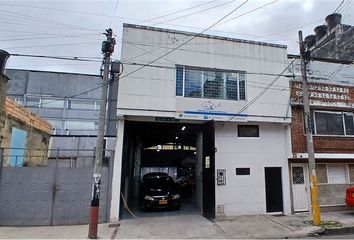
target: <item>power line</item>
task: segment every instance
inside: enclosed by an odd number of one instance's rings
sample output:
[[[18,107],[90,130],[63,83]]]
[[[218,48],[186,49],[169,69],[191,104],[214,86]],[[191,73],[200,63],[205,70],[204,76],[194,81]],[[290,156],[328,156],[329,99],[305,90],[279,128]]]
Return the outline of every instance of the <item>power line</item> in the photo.
[[[4,47],[7,49],[11,49],[28,48],[34,48],[47,47],[51,47],[66,46],[83,45],[96,44],[97,46],[97,42],[83,42],[79,43],[71,43],[57,44],[41,45],[24,46],[10,47]]]
[[[259,94],[258,94],[250,101],[243,107],[239,110],[236,116],[234,116],[227,120],[227,121],[231,121],[233,119],[238,115],[245,111],[246,110],[251,106],[267,91],[287,70],[296,59],[294,58],[275,79],[269,83],[266,87],[261,90]]]
[[[115,17],[117,8],[120,0],[117,0],[113,13],[113,15],[110,21],[110,24],[109,24],[111,28],[113,21],[113,20]]]
[[[279,1],[280,0],[275,0],[271,2],[258,7],[244,13],[234,17],[225,21],[220,23],[219,25],[229,22],[243,16],[258,10],[263,8],[267,6],[275,3]]]
[[[140,24],[144,22],[151,22],[157,19],[163,18],[166,17],[177,14],[182,12],[191,10],[195,8],[201,7],[202,6],[207,5],[213,2],[217,2],[219,0],[214,0],[210,1],[207,1],[209,2],[199,4],[191,7],[176,11],[171,13],[156,17],[149,19],[143,20],[141,23],[137,23]]]
[[[14,38],[0,39],[0,42],[13,41],[24,41],[28,40],[43,39],[60,38],[80,38],[84,37],[87,39],[92,39],[99,40],[101,39],[93,38],[87,38],[87,36],[96,36],[101,34],[92,34],[74,35],[67,35],[49,34],[45,34],[50,36],[31,37]]]
[[[144,65],[133,71],[119,78],[122,79],[131,75],[137,72],[155,62],[163,58],[176,50],[194,39],[210,29],[221,21],[229,16],[240,8],[248,2],[250,0],[247,0],[235,8],[230,12],[217,21],[213,24],[201,32],[195,35],[188,40],[171,50],[157,58]],[[100,88],[104,86],[102,85],[97,87],[80,93],[70,96],[70,98],[76,97],[81,95],[86,94],[90,92]],[[46,104],[52,103],[58,101],[50,101],[52,102],[47,102]]]
[[[204,9],[198,11],[193,13],[191,13],[184,15],[180,16],[170,19],[160,22],[153,24],[154,25],[162,24],[173,21],[178,19],[187,17],[207,11],[213,9],[230,4],[231,3],[236,1],[238,0],[231,0],[233,1],[229,1],[225,3],[224,3],[214,6]]]
[[[40,58],[52,59],[61,60],[79,61],[92,62],[103,62],[101,61],[96,60],[92,60],[82,57],[63,57],[57,56],[39,55],[22,54],[18,54],[14,53],[16,54],[9,54],[12,56],[19,57],[23,57]]]

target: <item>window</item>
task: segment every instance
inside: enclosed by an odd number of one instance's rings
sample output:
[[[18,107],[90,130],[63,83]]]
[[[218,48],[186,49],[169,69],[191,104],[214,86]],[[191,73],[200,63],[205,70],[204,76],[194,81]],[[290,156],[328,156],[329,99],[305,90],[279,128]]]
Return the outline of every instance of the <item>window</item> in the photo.
[[[328,179],[328,183],[337,184],[342,184],[347,183],[347,176],[346,165],[344,164],[327,164]]]
[[[236,175],[250,175],[250,168],[236,168]]]
[[[314,133],[320,135],[344,135],[342,136],[350,135],[354,135],[354,122],[353,113],[349,112],[324,111],[315,110],[313,111]]]
[[[245,100],[245,82],[246,78],[244,72],[235,71],[231,71],[193,67],[181,66],[176,66],[176,95],[179,96],[189,97],[204,98],[214,99],[237,100]]]
[[[64,99],[47,98],[41,98],[41,107],[44,108],[54,108],[63,109],[64,107]]]
[[[318,178],[318,183],[321,184],[342,184],[353,183],[354,181],[354,164],[349,164],[341,163],[335,164],[331,163],[327,164],[319,163],[321,164],[316,164],[316,171]]]
[[[257,125],[238,125],[238,137],[259,137],[259,126]]]
[[[89,121],[71,120],[67,120],[66,119],[64,128],[70,130],[97,130],[96,125],[94,121]]]
[[[99,103],[97,101],[87,100],[81,99],[83,100],[70,100],[69,103],[70,104],[69,107],[70,109],[87,110],[99,110]]]

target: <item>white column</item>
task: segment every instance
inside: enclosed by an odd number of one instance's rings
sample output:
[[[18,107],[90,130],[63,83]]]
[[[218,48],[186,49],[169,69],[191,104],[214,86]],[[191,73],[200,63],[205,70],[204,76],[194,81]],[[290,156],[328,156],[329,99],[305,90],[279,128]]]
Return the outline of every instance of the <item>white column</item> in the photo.
[[[119,220],[120,202],[121,181],[122,161],[123,150],[124,132],[125,121],[123,120],[118,120],[117,137],[115,149],[115,154],[113,166],[112,187],[111,201],[110,216],[110,222],[116,222]]]

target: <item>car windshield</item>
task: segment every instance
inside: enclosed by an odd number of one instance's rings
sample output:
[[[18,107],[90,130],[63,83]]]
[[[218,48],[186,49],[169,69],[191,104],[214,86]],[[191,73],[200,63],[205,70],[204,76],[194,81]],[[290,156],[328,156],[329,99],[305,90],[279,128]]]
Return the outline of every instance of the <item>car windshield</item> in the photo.
[[[145,179],[145,181],[146,185],[150,188],[157,188],[172,187],[174,186],[174,182],[172,178],[170,177],[162,176],[164,177],[157,176],[155,177],[149,177]]]

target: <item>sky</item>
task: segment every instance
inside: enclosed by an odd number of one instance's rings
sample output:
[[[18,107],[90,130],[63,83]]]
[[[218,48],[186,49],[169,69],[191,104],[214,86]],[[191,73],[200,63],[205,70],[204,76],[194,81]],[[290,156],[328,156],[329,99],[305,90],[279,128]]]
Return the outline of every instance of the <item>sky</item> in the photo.
[[[122,23],[129,23],[200,33],[247,0],[102,0],[65,0],[59,1],[49,0],[35,1],[0,0],[0,49],[5,50],[12,54],[22,54],[65,57],[71,58],[75,57],[89,59],[91,62],[59,60],[11,56],[7,64],[7,68],[95,74],[99,74],[102,60],[101,43],[106,38],[103,34],[107,28],[112,28],[117,42],[113,58],[119,60],[122,37]],[[342,23],[354,25],[354,3],[350,0],[249,0],[222,22],[206,32],[208,34],[288,45],[288,54],[298,54],[298,31],[302,29],[304,37],[312,33],[315,27],[325,23],[325,17],[336,10],[343,15]]]

